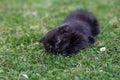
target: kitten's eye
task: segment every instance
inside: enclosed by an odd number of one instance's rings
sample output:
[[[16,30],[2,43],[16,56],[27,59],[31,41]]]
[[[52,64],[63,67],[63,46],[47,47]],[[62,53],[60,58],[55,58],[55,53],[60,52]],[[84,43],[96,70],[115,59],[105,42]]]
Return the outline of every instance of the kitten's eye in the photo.
[[[53,47],[49,44],[47,44],[47,47],[51,48]]]
[[[52,48],[51,44],[50,47],[49,45],[50,49]]]

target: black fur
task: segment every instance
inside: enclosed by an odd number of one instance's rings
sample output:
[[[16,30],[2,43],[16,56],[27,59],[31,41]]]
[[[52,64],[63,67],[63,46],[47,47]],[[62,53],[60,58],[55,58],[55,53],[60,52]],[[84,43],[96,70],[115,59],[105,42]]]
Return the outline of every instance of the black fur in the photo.
[[[91,44],[95,42],[95,38],[94,40],[93,36],[98,34],[100,33],[100,29],[98,21],[95,16],[91,13],[85,10],[79,9],[81,10],[76,10],[70,13],[64,20],[61,25],[56,28],[51,30],[47,33],[45,37],[44,37],[39,41],[42,42],[44,45],[46,50],[50,52],[57,53],[65,53],[67,55],[71,55],[75,53],[89,44]]]

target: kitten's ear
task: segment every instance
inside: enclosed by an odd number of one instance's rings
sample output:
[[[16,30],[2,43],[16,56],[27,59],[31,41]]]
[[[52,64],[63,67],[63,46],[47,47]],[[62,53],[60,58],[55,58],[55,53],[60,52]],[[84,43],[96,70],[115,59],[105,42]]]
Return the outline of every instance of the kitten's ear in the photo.
[[[95,39],[91,36],[89,36],[88,39],[89,39],[89,43],[93,44],[95,41]]]
[[[58,29],[58,32],[63,33],[68,32],[70,30],[69,25],[65,23],[65,24],[60,25]]]
[[[43,37],[43,38],[39,40],[39,42],[44,43],[45,41],[45,37]]]

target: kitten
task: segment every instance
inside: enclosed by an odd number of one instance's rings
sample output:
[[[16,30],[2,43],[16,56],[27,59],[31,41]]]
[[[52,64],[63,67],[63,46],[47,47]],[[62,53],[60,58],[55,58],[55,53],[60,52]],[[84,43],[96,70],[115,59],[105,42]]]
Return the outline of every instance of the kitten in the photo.
[[[51,30],[41,39],[40,38],[40,42],[44,44],[45,48],[48,52],[57,53],[64,53],[69,56],[70,55],[71,55],[77,52],[81,49],[86,47],[89,44],[91,44],[95,42],[95,38],[94,40],[93,36],[98,34],[100,33],[100,29],[98,21],[95,16],[91,13],[85,10],[81,9],[80,10],[76,10],[70,13],[64,20],[61,24],[61,25]]]

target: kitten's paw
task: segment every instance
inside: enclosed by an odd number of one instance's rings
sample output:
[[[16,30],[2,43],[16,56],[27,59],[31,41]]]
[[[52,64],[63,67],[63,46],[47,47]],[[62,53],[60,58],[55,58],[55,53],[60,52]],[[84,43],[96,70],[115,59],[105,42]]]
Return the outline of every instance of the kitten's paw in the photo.
[[[95,39],[91,36],[89,36],[88,39],[89,39],[89,43],[93,44],[95,41]]]
[[[65,52],[65,57],[72,57],[75,53],[71,50],[69,50]]]
[[[67,57],[71,57],[75,54],[73,53],[67,53],[63,56]]]

